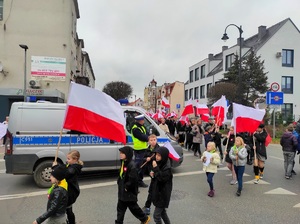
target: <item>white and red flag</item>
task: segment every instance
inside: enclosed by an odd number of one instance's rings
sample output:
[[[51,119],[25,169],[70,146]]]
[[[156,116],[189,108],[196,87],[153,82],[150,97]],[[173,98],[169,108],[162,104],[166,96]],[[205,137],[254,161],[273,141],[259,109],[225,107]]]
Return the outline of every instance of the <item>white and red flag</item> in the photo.
[[[162,106],[167,107],[165,108],[170,108],[170,105],[168,99],[167,99],[164,97],[162,97]]]
[[[108,95],[102,92],[92,88],[83,85],[77,84],[72,82],[70,86],[69,96],[67,104],[65,118],[63,128],[67,129],[74,130],[117,141],[126,144],[126,140],[125,127],[126,122],[123,110],[119,102],[118,102]]]
[[[171,160],[179,161],[180,157],[173,147],[170,142],[165,142],[163,146],[167,148],[169,151],[169,158],[173,159]]]
[[[158,111],[159,112],[157,112],[154,114],[152,116],[153,119],[158,120],[165,117],[163,115],[162,113]]]
[[[196,106],[196,111],[197,115],[208,114],[209,114],[210,110],[209,112],[209,109],[206,104],[201,104],[197,103]]]
[[[193,103],[191,99],[189,100],[188,100],[182,113],[181,116],[185,116],[189,114],[194,114],[194,112]]]
[[[179,122],[180,121],[182,125],[190,123],[189,122],[189,118],[186,114],[186,116],[182,116],[179,118]]]
[[[210,115],[208,114],[201,114],[200,116],[202,121],[207,122],[209,122],[209,119]]]
[[[222,97],[212,105],[212,114],[215,118],[216,123],[219,127],[220,126],[226,121],[227,107],[227,103],[226,99],[224,95],[222,95]]]
[[[251,132],[251,133],[255,132],[259,125],[262,121],[265,114],[265,110],[263,109],[257,109],[234,103],[233,104],[233,122],[235,129],[236,133],[241,132]]]

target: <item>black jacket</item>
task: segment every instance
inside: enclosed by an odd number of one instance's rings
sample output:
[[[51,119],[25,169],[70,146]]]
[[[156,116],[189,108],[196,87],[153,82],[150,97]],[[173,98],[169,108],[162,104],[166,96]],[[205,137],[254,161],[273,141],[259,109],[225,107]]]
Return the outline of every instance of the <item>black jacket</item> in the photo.
[[[67,190],[62,187],[55,186],[49,196],[48,202],[47,205],[47,211],[42,215],[38,218],[36,220],[39,224],[43,222],[50,217],[58,217],[64,215],[66,211],[67,204],[68,198],[68,194]]]
[[[81,172],[82,166],[83,165],[77,164],[72,164],[67,167],[66,178],[65,178],[68,184],[68,206],[74,203],[79,195],[80,194],[80,190],[78,182],[78,177]]]
[[[284,132],[282,136],[280,141],[281,147],[282,145],[282,150],[286,152],[295,152],[297,148],[298,142],[296,138],[292,133],[293,132]]]
[[[160,153],[162,156],[162,160],[156,164],[158,164],[154,169],[153,167],[154,177],[152,180],[152,201],[154,205],[155,206],[159,208],[168,208],[171,196],[172,188],[172,183],[173,175],[171,171],[171,167],[170,162],[168,156],[169,152],[167,148],[163,147],[159,147],[161,148],[157,149],[157,153]]]
[[[123,172],[121,176],[121,173],[122,165],[120,169],[120,174],[117,181],[118,187],[118,199],[125,202],[133,201],[137,201],[138,189],[138,174],[134,161],[132,160],[133,154],[133,149],[129,150],[130,147],[126,146],[121,149],[126,149],[122,151],[120,148],[120,151],[124,152],[126,156],[126,160],[124,162]],[[122,159],[121,162],[122,164]]]
[[[257,153],[266,158],[267,158],[267,155],[265,143],[267,137],[267,133],[263,128],[263,131],[259,133],[254,133],[255,140],[256,152]]]

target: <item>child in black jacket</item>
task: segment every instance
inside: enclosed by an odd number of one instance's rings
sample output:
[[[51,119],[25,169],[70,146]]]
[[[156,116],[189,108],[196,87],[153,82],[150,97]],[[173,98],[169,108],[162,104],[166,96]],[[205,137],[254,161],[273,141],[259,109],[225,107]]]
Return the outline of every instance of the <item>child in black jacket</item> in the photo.
[[[152,161],[155,160],[155,153],[159,146],[157,143],[157,139],[156,135],[153,135],[153,134],[149,136],[149,145],[145,153],[144,159],[145,157],[145,163],[147,160],[147,164],[146,162],[145,167],[149,173],[151,175],[153,167],[152,166]],[[150,209],[152,200],[152,184],[153,186],[152,178],[151,180],[148,191],[148,195],[147,199],[143,208],[144,213],[147,215],[151,214],[150,213]]]
[[[80,193],[80,190],[78,182],[78,177],[81,172],[82,166],[83,168],[83,163],[80,159],[80,153],[76,150],[71,150],[67,155],[67,165],[66,180],[68,184],[68,203],[66,211],[67,214],[68,224],[75,224],[75,216],[72,209],[72,205],[74,204]]]
[[[137,203],[138,187],[138,174],[135,165],[134,161],[132,160],[133,154],[133,150],[130,146],[126,146],[119,149],[120,153],[121,165],[118,181],[117,180],[118,186],[118,193],[117,216],[117,220],[115,220],[115,224],[123,224],[125,213],[128,208],[135,217],[145,224],[149,223],[150,217],[146,215],[142,210]]]
[[[152,201],[155,208],[153,216],[155,223],[162,223],[162,219],[165,224],[170,224],[169,218],[167,214],[166,208],[168,208],[171,196],[172,188],[172,183],[173,175],[171,171],[171,167],[168,155],[169,155],[169,150],[165,147],[159,147],[156,151],[156,161],[152,161],[153,170],[154,174],[153,175],[153,180]]]
[[[62,224],[66,224],[66,219],[65,215],[66,211],[68,196],[67,187],[68,185],[65,179],[66,173],[66,167],[64,166],[54,166],[50,178],[52,185],[53,183],[52,187],[48,190],[48,196],[47,211],[33,222],[33,224],[38,224],[43,223],[47,218],[49,223]]]

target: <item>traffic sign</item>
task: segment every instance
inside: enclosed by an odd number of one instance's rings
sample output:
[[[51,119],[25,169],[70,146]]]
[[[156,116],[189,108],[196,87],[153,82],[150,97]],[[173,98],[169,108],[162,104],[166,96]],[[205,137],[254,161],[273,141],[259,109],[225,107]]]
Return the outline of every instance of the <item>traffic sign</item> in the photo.
[[[176,104],[176,109],[180,109],[180,104]]]
[[[275,82],[271,83],[270,89],[275,92],[279,91],[280,87],[279,83]]]
[[[283,103],[283,92],[269,92],[271,91],[267,92],[266,99],[267,102],[265,102],[269,105],[282,105]]]

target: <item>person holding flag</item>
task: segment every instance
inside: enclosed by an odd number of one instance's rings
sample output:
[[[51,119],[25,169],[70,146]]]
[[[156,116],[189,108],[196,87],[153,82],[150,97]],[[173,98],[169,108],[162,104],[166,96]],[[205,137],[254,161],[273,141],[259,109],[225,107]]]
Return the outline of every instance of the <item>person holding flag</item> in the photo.
[[[255,178],[254,183],[257,184],[259,183],[259,179],[262,179],[264,174],[264,170],[265,162],[267,159],[267,155],[265,143],[267,136],[268,135],[265,129],[265,125],[264,124],[260,124],[257,129],[255,133],[254,131],[253,137],[254,135],[254,147],[253,145],[254,153],[254,168]]]

